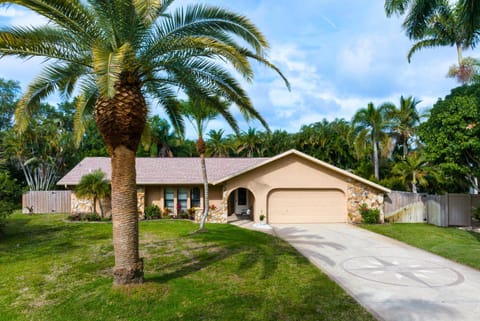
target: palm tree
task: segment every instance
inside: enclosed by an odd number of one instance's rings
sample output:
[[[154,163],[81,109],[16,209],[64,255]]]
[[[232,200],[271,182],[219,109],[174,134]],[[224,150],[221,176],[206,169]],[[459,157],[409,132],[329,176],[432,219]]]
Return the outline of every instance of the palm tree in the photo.
[[[413,40],[417,40],[408,53],[407,58],[409,63],[413,54],[421,49],[445,46],[455,46],[457,52],[458,66],[452,66],[449,71],[448,76],[457,78],[460,82],[465,83],[471,81],[476,70],[476,65],[475,61],[468,57],[464,59],[463,54],[463,50],[474,46],[478,40],[478,33],[470,33],[464,18],[462,8],[462,3],[459,2],[453,5],[447,0],[432,0],[402,1],[386,0],[385,7],[388,16],[394,13],[404,14],[408,10],[403,26],[406,31],[408,37]]]
[[[209,97],[208,102],[206,99],[199,97],[191,97],[190,100],[182,103],[182,112],[192,125],[197,133],[197,142],[196,144],[200,159],[204,189],[204,210],[200,224],[199,231],[205,231],[205,224],[209,211],[209,193],[208,180],[205,160],[206,144],[203,138],[206,129],[210,120],[212,120],[221,114],[229,124],[233,128],[235,132],[239,131],[237,122],[231,114],[229,110],[229,104],[215,97]]]
[[[243,131],[239,136],[238,135],[236,152],[239,154],[244,155],[249,158],[256,156],[262,156],[264,151],[262,147],[263,146],[261,138],[258,131],[254,128],[250,127],[247,131]]]
[[[145,151],[149,152],[150,157],[174,157],[173,146],[176,138],[174,134],[170,131],[170,126],[167,120],[161,119],[158,115],[154,115],[154,116],[148,119],[142,137],[142,144]]]
[[[98,198],[100,207],[101,217],[104,217],[104,211],[102,203],[102,199],[110,195],[110,184],[106,178],[106,174],[100,170],[96,170],[92,172],[83,176],[80,180],[79,184],[76,186],[75,191],[78,197],[88,197],[93,199],[93,204],[92,213],[96,212],[96,208],[97,200]]]
[[[224,133],[225,133],[223,129],[216,130],[212,129],[207,134],[208,138],[207,142],[206,151],[207,154],[212,157],[228,157],[229,153],[230,147],[225,137],[224,138]]]
[[[424,187],[428,185],[428,182],[426,178],[428,171],[428,163],[424,157],[419,153],[415,152],[410,154],[404,159],[400,161],[395,164],[392,170],[393,173],[399,175],[402,180],[406,185],[410,185],[413,193],[418,193],[418,185],[424,186]]]
[[[393,120],[392,129],[395,134],[397,138],[397,143],[402,145],[403,160],[405,159],[408,153],[408,141],[414,136],[416,128],[420,121],[420,116],[417,111],[416,106],[421,102],[411,96],[406,98],[401,95],[399,107],[395,107],[390,116]]]
[[[115,285],[143,282],[143,260],[139,257],[138,244],[138,220],[136,190],[135,156],[146,121],[147,113],[146,98],[161,105],[175,128],[183,128],[177,96],[179,89],[200,96],[220,96],[235,103],[245,115],[254,117],[259,116],[247,94],[232,74],[232,70],[250,82],[254,74],[249,58],[259,62],[278,72],[284,79],[279,70],[264,57],[268,45],[266,39],[252,23],[245,17],[220,8],[196,4],[184,8],[170,9],[175,0],[150,1],[144,0],[86,0],[24,0],[8,1],[0,0],[0,4],[15,4],[31,10],[48,19],[48,24],[41,26],[19,27],[5,27],[0,30],[0,56],[43,57],[51,61],[29,86],[16,111],[16,125],[19,130],[25,129],[32,111],[41,99],[56,91],[69,97],[77,87],[81,93],[76,108],[75,126],[81,138],[82,115],[93,110],[98,128],[105,142],[111,158],[112,175],[111,179],[112,191],[113,235],[115,262],[113,273]]]
[[[384,104],[377,108],[375,108],[374,104],[370,102],[367,107],[361,109],[356,112],[352,120],[352,126],[354,127],[357,134],[357,145],[360,143],[364,144],[368,141],[373,148],[374,175],[377,180],[379,180],[379,143],[387,137],[385,130],[389,127],[389,121],[388,117],[392,112],[393,106],[390,104]]]

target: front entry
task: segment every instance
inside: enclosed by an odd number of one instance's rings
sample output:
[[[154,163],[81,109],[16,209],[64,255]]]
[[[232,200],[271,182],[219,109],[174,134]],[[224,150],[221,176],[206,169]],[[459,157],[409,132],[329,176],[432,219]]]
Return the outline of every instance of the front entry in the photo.
[[[235,214],[235,215],[243,217],[248,217],[253,218],[253,214],[252,212],[254,200],[253,194],[249,190],[245,188],[238,188],[231,193],[228,200],[228,214],[231,215]]]

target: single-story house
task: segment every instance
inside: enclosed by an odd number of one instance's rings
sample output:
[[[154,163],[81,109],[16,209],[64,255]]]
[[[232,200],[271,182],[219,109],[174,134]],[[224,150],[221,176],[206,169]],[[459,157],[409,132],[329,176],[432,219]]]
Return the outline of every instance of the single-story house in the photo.
[[[364,203],[371,208],[379,208],[383,220],[383,206],[384,194],[389,193],[389,189],[305,154],[294,149],[270,158],[207,158],[206,163],[209,186],[210,211],[209,222],[226,223],[231,214],[243,215],[248,214],[252,220],[259,221],[261,214],[265,216],[268,223],[307,223],[360,222],[359,206]],[[162,209],[169,208],[170,212],[175,215],[190,208],[198,208],[196,219],[199,219],[203,205],[203,186],[200,162],[199,158],[136,158],[138,206],[141,217],[146,206],[155,204]],[[74,188],[82,176],[99,168],[111,177],[110,159],[105,157],[88,157],[83,160],[59,181],[58,185]],[[85,200],[80,200],[72,193],[72,212],[81,211]]]

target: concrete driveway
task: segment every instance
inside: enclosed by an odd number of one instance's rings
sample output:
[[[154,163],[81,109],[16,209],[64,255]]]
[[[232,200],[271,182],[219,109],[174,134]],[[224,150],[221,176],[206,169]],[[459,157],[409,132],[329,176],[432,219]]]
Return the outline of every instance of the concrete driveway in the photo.
[[[273,229],[276,235],[289,242],[313,263],[326,273],[380,320],[401,321],[433,320],[438,321],[480,321],[480,272],[389,238],[347,224],[274,224]]]

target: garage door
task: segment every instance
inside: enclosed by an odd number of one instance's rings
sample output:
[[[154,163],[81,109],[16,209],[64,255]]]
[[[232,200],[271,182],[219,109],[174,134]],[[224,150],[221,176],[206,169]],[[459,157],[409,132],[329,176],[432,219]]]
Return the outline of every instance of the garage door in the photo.
[[[334,223],[347,221],[346,208],[346,201],[344,193],[338,190],[322,189],[324,190],[276,190],[270,193],[268,200],[268,223]]]

